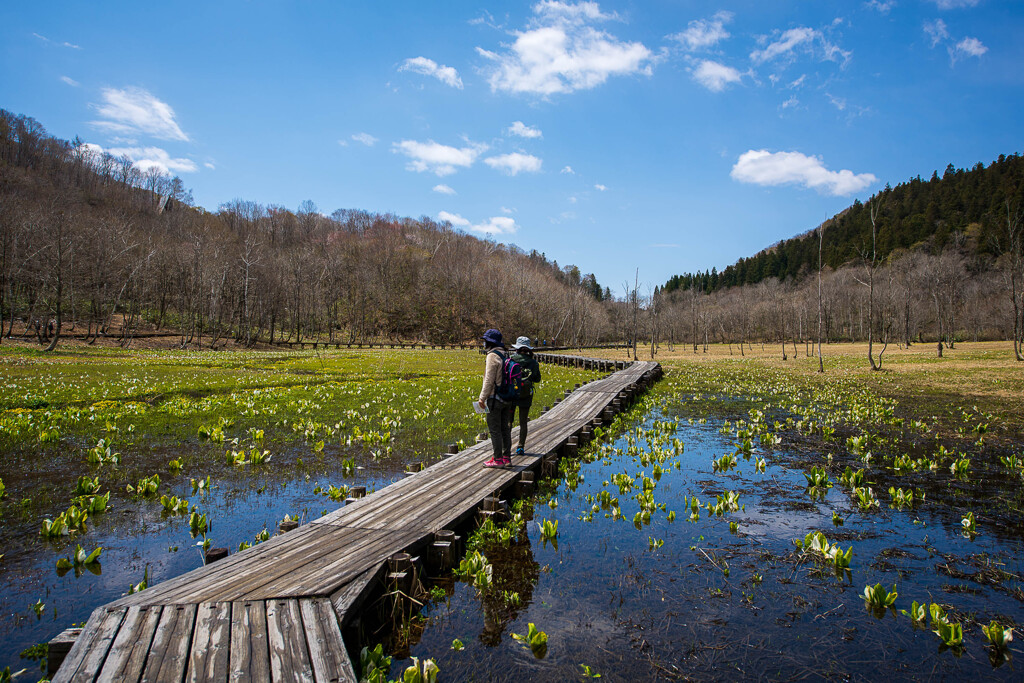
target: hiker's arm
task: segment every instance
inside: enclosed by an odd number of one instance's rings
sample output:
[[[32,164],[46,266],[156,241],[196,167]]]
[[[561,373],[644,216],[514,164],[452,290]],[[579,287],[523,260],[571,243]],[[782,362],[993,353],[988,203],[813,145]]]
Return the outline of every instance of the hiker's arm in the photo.
[[[485,372],[480,394],[478,398],[478,402],[482,407],[488,398],[494,394],[496,383],[501,366],[501,361],[497,354],[488,352],[485,367]]]

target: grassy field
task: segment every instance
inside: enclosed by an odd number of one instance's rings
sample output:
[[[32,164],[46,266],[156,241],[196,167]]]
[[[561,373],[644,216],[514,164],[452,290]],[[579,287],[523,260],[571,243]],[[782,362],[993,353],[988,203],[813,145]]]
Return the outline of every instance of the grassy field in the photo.
[[[685,372],[694,366],[718,368],[724,375],[776,373],[789,382],[812,389],[831,386],[837,382],[849,383],[865,388],[878,395],[896,400],[905,414],[916,419],[937,418],[945,426],[955,429],[964,409],[993,415],[998,421],[997,436],[1024,441],[1024,363],[1014,361],[1011,342],[962,342],[953,349],[945,349],[943,358],[938,358],[934,344],[917,344],[908,349],[890,345],[883,356],[883,370],[873,372],[868,365],[866,344],[830,344],[821,349],[826,372],[819,374],[817,354],[809,347],[786,345],[787,360],[782,360],[782,346],[753,344],[741,356],[737,345],[711,345],[706,353],[701,346],[696,353],[687,345],[661,346],[655,358],[666,367]],[[645,360],[650,358],[650,346],[638,348],[639,357]],[[603,357],[623,358],[621,351]]]

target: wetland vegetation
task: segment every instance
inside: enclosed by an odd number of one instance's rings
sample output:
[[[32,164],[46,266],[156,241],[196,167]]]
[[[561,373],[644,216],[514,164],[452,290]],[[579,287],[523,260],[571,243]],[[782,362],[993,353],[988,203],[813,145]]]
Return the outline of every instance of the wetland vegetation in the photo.
[[[417,604],[395,611],[385,628],[364,631],[362,664],[371,681],[418,674],[424,680],[571,679],[656,680],[773,677],[979,676],[1015,679],[1015,632],[1024,617],[1021,554],[1024,458],[1019,419],[1024,379],[1002,344],[963,344],[940,360],[924,349],[895,351],[881,374],[866,369],[859,346],[828,346],[823,375],[812,356],[783,362],[768,351],[729,356],[729,349],[658,351],[668,375],[527,499],[510,500],[510,519],[476,529],[455,572],[423,580]],[[236,549],[266,540],[285,516],[303,521],[336,507],[351,485],[384,486],[408,464],[434,460],[450,442],[469,441],[484,427],[468,409],[478,381],[480,356],[470,351],[382,350],[285,353],[205,353],[68,350],[55,355],[7,348],[3,356],[3,545],[5,662],[13,669],[36,665],[19,658],[102,603],[200,565],[203,541]],[[547,365],[539,406],[592,373]]]

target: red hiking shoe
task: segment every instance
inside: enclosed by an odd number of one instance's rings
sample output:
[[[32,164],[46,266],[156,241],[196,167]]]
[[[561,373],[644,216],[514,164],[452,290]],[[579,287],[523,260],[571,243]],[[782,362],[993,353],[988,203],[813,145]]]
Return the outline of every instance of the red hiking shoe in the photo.
[[[485,462],[483,466],[490,468],[502,468],[511,465],[511,458],[493,458],[493,457]]]

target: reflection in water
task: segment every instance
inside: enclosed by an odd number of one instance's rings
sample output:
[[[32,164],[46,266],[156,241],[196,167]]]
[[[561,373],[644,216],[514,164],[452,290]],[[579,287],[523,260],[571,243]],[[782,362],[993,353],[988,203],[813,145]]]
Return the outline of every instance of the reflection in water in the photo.
[[[488,646],[496,646],[501,643],[502,635],[510,624],[517,620],[522,611],[532,603],[533,591],[540,575],[540,566],[534,558],[529,537],[524,526],[515,541],[507,545],[492,543],[484,546],[483,551],[493,565],[492,585],[480,595],[484,616],[484,624],[479,635],[479,641]]]

